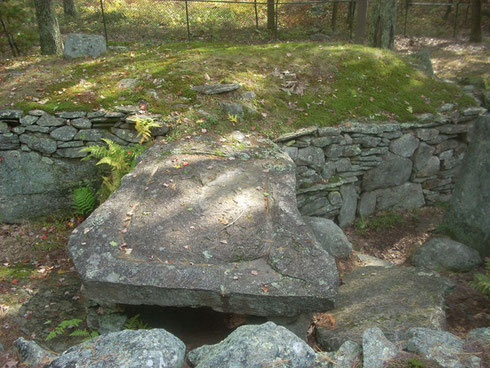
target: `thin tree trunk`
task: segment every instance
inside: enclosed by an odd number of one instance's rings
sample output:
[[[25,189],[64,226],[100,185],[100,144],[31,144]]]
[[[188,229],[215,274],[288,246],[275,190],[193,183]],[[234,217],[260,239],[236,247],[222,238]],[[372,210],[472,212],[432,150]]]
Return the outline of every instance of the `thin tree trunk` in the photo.
[[[20,55],[20,52],[17,46],[13,37],[8,30],[6,25],[3,19],[0,16],[0,21],[10,47],[12,52],[12,55],[15,57]]]
[[[267,0],[267,28],[270,30],[274,30],[275,28],[275,5],[274,0]]]
[[[396,0],[374,0],[373,7],[371,5],[370,20],[369,44],[374,47],[392,49],[394,46],[394,42],[396,22]]]
[[[74,0],[63,0],[63,3],[64,15],[70,17],[76,17],[77,15],[77,11]]]
[[[471,27],[470,42],[481,42],[482,40],[481,25],[481,0],[472,0],[471,3]]]
[[[336,30],[337,19],[338,7],[338,2],[334,2],[333,4],[332,15],[332,31],[335,32]]]
[[[368,0],[358,0],[357,11],[356,23],[355,34],[355,43],[363,43],[365,39],[366,31],[367,20]]]
[[[450,13],[451,13],[452,9],[452,5],[448,5],[446,9],[446,11],[443,17],[444,22],[445,21],[448,21]],[[453,4],[453,0],[449,0],[449,3]]]
[[[62,55],[62,45],[59,27],[54,8],[54,4],[53,0],[34,0],[40,40],[41,54],[46,55]]]

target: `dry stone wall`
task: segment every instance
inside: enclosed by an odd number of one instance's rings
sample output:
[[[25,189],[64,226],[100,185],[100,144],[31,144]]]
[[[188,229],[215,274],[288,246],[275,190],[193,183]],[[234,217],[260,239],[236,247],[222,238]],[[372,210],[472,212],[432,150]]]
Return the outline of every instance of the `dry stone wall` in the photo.
[[[336,219],[340,226],[351,224],[357,216],[368,216],[376,212],[389,209],[405,209],[416,208],[439,201],[447,201],[451,197],[455,179],[468,145],[468,133],[477,117],[487,111],[482,108],[469,108],[462,111],[454,111],[451,103],[441,106],[441,113],[420,115],[417,122],[405,123],[367,123],[345,122],[336,127],[311,127],[281,136],[276,140],[297,164],[297,200],[300,211],[304,216],[314,216]]]
[[[103,137],[124,146],[138,143],[139,139],[135,127],[136,120],[150,118],[158,121],[161,115],[141,115],[136,107],[120,107],[116,112],[99,111],[89,112],[78,111],[72,112],[59,112],[53,115],[40,110],[33,110],[26,114],[19,110],[0,110],[0,221],[11,222],[18,222],[24,219],[50,214],[59,210],[69,209],[71,205],[71,190],[85,180],[96,181],[100,176],[93,162],[83,162],[79,160],[88,154],[80,151],[83,147],[101,143]],[[157,136],[167,134],[168,128],[162,123],[160,127],[152,128],[152,135]]]

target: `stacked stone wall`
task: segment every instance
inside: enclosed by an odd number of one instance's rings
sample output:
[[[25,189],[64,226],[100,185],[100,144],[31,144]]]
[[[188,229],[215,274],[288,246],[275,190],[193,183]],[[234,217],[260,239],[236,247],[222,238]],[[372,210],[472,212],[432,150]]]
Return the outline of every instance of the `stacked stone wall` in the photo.
[[[453,106],[448,104],[441,107],[441,113],[420,115],[417,122],[405,123],[384,123],[376,122],[368,123],[344,122],[336,127],[311,127],[281,136],[276,140],[297,164],[297,200],[300,211],[303,215],[323,217],[336,220],[340,226],[351,224],[357,216],[368,216],[381,210],[418,208],[426,204],[449,200],[453,190],[455,179],[468,146],[468,133],[477,117],[487,111],[482,108],[469,108],[462,111],[453,111]]]
[[[0,110],[0,221],[15,222],[50,214],[59,210],[64,211],[71,207],[71,191],[83,182],[95,182],[101,178],[93,162],[83,162],[79,160],[88,154],[80,150],[87,146],[101,144],[104,137],[124,146],[128,146],[140,142],[135,127],[137,119],[151,119],[158,121],[161,115],[139,114],[136,107],[122,107],[114,112],[99,111],[89,112],[78,111],[72,112],[59,112],[53,115],[40,110],[33,110],[26,114],[19,110]],[[152,128],[152,136],[166,135],[168,128],[161,122],[160,127]]]

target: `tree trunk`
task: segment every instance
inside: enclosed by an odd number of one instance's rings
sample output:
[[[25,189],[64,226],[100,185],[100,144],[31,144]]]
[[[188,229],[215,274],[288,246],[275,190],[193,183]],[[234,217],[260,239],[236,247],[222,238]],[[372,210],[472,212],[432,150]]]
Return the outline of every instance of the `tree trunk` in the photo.
[[[274,0],[267,0],[267,28],[270,30],[274,30],[275,28],[275,5]]]
[[[335,32],[336,30],[337,17],[338,9],[338,2],[334,2],[333,4],[332,17],[332,31]]]
[[[77,15],[77,11],[74,0],[63,0],[63,3],[64,15],[70,17],[76,17]]]
[[[452,5],[448,5],[446,9],[446,11],[443,17],[443,20],[447,22],[449,18],[449,16],[452,10]],[[451,0],[447,1],[452,4],[453,2],[453,0]]]
[[[481,27],[481,0],[471,0],[471,27],[470,42],[481,42],[482,40]]]
[[[54,4],[53,0],[35,0],[36,16],[37,17],[38,29],[40,38],[41,54],[46,55],[50,55],[54,54],[58,55],[62,55],[62,45],[59,27],[54,8]]]
[[[355,36],[355,42],[362,44],[365,39],[367,19],[368,0],[358,0],[357,11],[356,21]]]
[[[371,7],[369,41],[370,45],[374,47],[393,49],[394,44],[396,21],[396,0],[375,0],[373,6]]]

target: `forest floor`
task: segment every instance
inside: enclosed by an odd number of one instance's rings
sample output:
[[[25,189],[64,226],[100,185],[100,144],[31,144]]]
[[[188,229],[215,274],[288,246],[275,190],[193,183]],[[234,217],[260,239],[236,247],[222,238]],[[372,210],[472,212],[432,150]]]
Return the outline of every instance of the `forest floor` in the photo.
[[[79,342],[83,338],[67,336],[70,330],[54,339],[46,341],[48,333],[63,321],[76,318],[84,320],[85,314],[79,280],[65,249],[68,236],[78,223],[78,219],[66,219],[37,223],[28,223],[21,225],[0,225],[0,243],[2,247],[2,257],[0,265],[0,342],[5,350],[0,356],[0,367],[20,367],[12,343],[19,336],[36,340],[46,347],[59,352]],[[443,214],[442,207],[426,207],[417,210],[400,212],[386,212],[365,220],[359,221],[344,230],[355,250],[393,263],[400,266],[410,266],[408,258],[414,249],[434,234]],[[210,312],[197,311],[180,313],[169,309],[167,321],[151,321],[152,311],[142,311],[142,321],[153,327],[164,327],[184,341],[189,349],[207,343],[217,343],[244,320],[239,317]],[[490,321],[490,300],[467,285],[476,272],[484,273],[483,266],[468,273],[442,273],[456,284],[456,289],[446,298],[448,330],[459,336],[464,336],[470,329],[489,326]],[[353,255],[348,262],[338,262],[341,277],[363,263]]]

